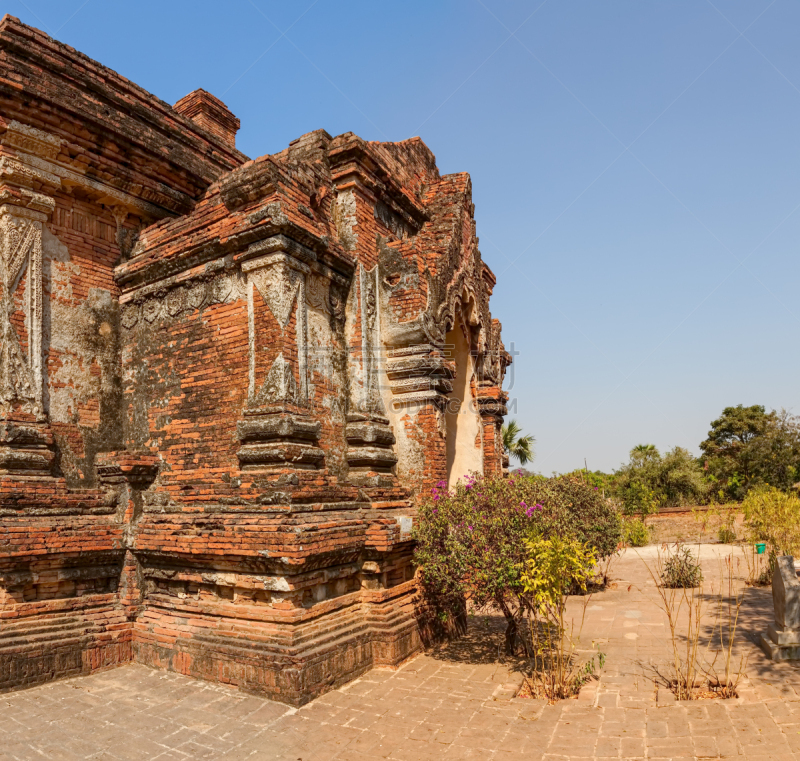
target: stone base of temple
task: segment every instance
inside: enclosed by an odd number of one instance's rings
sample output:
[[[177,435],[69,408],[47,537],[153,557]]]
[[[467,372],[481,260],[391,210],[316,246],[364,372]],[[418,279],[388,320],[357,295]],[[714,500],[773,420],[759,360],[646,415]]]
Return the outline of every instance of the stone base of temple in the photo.
[[[199,509],[173,503],[168,507],[141,501],[127,484],[143,480],[131,463],[116,465],[106,456],[101,475],[105,489],[70,493],[58,479],[43,479],[37,490],[8,489],[0,506],[4,512],[5,544],[14,551],[0,562],[0,692],[134,662],[230,685],[297,706],[358,676],[376,665],[395,666],[423,648],[417,617],[410,531],[414,510],[396,487],[375,491],[376,500],[248,506],[206,505]],[[29,501],[40,514],[11,517],[12,510]],[[329,487],[325,494],[344,500],[352,494],[346,489]]]
[[[129,622],[120,603],[90,605],[83,611],[56,612],[3,624],[0,633],[0,693],[58,679],[79,676],[133,662],[230,685],[293,705],[300,705],[363,674],[374,666],[396,666],[423,649],[414,610],[415,582],[411,580],[388,590],[356,592],[306,610],[299,621],[257,620],[199,614],[147,600],[136,622]]]
[[[82,615],[70,613],[37,617],[14,623],[4,623],[0,635],[0,693],[59,679],[84,675],[130,662],[132,657],[130,624],[118,621],[119,629],[108,625],[107,620],[122,618],[112,608]]]
[[[172,614],[164,609],[148,608],[137,623],[134,635],[133,658],[138,663],[216,682],[228,684],[295,706],[303,705],[323,693],[347,683],[375,666],[396,666],[421,650],[422,645],[413,612],[414,581],[388,591],[377,600],[373,594],[354,593],[341,601],[341,606],[315,615],[311,610],[302,622],[281,624],[226,618],[188,619],[179,612]]]
[[[768,625],[767,635],[761,635],[759,644],[768,657],[774,660],[800,660],[800,586],[794,557],[785,555],[777,556],[772,578],[772,593],[775,617],[774,622]]]

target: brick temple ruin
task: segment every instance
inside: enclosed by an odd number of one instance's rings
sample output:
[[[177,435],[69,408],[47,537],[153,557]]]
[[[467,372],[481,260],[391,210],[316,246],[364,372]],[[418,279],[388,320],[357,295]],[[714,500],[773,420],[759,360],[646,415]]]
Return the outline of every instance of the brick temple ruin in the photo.
[[[0,247],[2,272],[0,394],[0,691],[134,661],[240,687],[292,704],[302,703],[378,664],[397,664],[422,647],[415,600],[411,534],[417,498],[442,479],[452,483],[470,470],[497,474],[504,467],[499,432],[507,401],[501,383],[509,360],[488,303],[496,279],[479,254],[468,174],[440,175],[433,155],[419,137],[396,143],[366,142],[350,132],[333,138],[322,129],[302,136],[279,153],[250,160],[234,147],[239,121],[220,100],[200,89],[170,106],[107,68],[8,15],[0,21]]]

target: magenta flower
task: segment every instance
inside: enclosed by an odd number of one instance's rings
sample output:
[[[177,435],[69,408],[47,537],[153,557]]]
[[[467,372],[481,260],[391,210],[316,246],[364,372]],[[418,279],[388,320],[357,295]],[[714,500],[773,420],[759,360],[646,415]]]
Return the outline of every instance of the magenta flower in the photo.
[[[538,503],[532,506],[531,506],[526,509],[526,516],[530,517],[537,511],[543,509],[543,505]]]
[[[446,488],[448,484],[447,483],[445,480],[441,480],[435,485],[439,488]]]

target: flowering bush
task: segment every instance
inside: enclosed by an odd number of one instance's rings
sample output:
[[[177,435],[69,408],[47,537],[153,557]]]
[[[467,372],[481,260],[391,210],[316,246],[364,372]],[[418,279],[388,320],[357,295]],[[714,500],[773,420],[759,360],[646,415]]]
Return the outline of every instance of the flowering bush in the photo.
[[[620,514],[610,501],[602,497],[598,488],[571,475],[551,478],[535,477],[521,480],[517,485],[527,501],[542,504],[545,508],[540,516],[540,526],[536,529],[546,536],[556,533],[573,538],[594,548],[598,559],[607,558],[616,551],[622,539],[622,524]]]
[[[428,500],[421,506],[414,534],[417,544],[415,555],[423,591],[444,616],[462,615],[467,596],[477,609],[496,608],[507,618],[506,649],[511,654],[516,648],[520,623],[527,607],[523,577],[527,554],[524,540],[531,536],[568,536],[593,549],[598,557],[608,556],[615,551],[621,538],[620,516],[595,488],[573,478],[511,477],[469,477],[450,490],[444,481],[437,484]]]

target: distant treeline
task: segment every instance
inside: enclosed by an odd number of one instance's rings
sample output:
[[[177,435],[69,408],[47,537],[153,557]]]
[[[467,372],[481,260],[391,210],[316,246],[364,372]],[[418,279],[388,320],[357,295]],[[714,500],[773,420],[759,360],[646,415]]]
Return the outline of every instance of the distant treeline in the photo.
[[[630,451],[630,461],[611,474],[599,471],[577,470],[572,473],[588,481],[620,504],[626,513],[646,515],[662,507],[740,501],[753,489],[767,484],[786,492],[800,485],[800,419],[784,410],[767,412],[762,405],[744,406],[726,407],[719,418],[713,421],[707,439],[700,444],[701,456],[695,457],[683,447],[676,447],[662,454],[653,444],[639,444]]]

